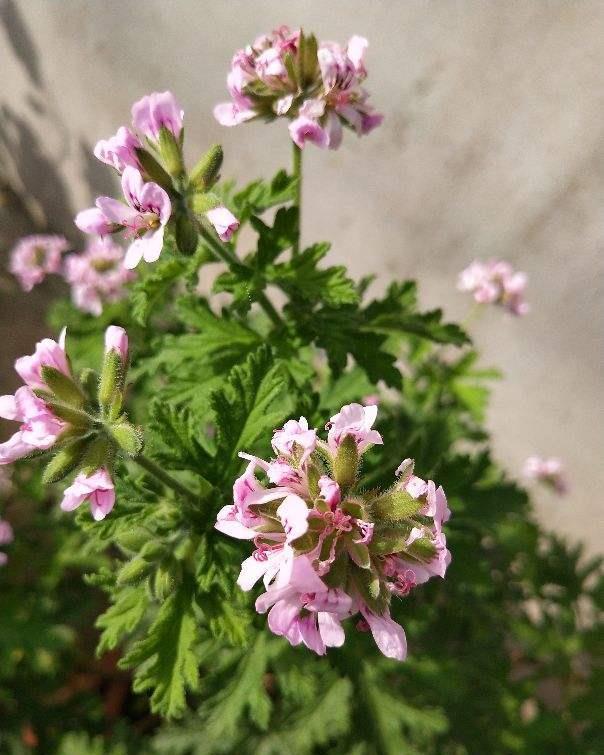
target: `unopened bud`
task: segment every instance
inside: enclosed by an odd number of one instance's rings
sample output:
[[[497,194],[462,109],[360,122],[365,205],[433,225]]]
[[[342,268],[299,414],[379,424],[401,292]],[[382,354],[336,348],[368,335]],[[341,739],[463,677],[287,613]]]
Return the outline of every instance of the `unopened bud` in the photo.
[[[121,449],[130,456],[135,456],[139,454],[142,449],[143,443],[143,437],[141,431],[137,429],[128,422],[121,422],[111,426],[111,434]]]
[[[382,556],[400,552],[404,549],[407,541],[410,529],[403,530],[394,528],[379,528],[374,529],[373,536],[369,547],[372,553]]]
[[[105,354],[98,391],[98,400],[101,407],[108,412],[115,394],[121,391],[124,378],[124,369],[121,357],[116,350],[112,350]]]
[[[217,144],[211,147],[201,158],[191,172],[190,177],[190,184],[201,191],[206,191],[212,187],[216,182],[219,176],[219,172],[223,161],[223,151],[221,145]]]
[[[157,599],[161,601],[165,600],[173,591],[175,586],[175,580],[170,570],[164,568],[161,565],[156,571],[153,583],[153,590]]]
[[[417,513],[423,505],[422,501],[414,498],[407,492],[403,490],[393,490],[380,496],[372,501],[370,505],[371,513],[375,521],[386,520],[399,521],[407,518]]]
[[[355,439],[352,435],[346,435],[340,444],[334,461],[333,470],[336,481],[342,489],[347,489],[353,486],[356,480],[359,456],[357,446]]]
[[[184,168],[181,147],[173,133],[166,128],[162,126],[159,132],[159,146],[162,159],[167,170],[170,175],[176,177],[180,177],[184,172]]]
[[[141,557],[137,556],[123,566],[118,573],[116,581],[118,585],[120,585],[140,581],[150,573],[153,568],[153,564]]]
[[[190,255],[194,253],[197,247],[198,241],[198,229],[196,223],[185,213],[180,213],[176,219],[176,232],[175,234],[177,247],[181,254]]]
[[[86,440],[80,439],[72,442],[57,452],[45,468],[42,477],[43,483],[47,484],[56,482],[62,479],[77,467],[81,460],[86,447]]]
[[[148,561],[156,561],[166,554],[166,547],[163,543],[155,541],[149,541],[141,548],[140,557]]]
[[[119,354],[124,368],[127,366],[128,360],[129,341],[127,333],[124,328],[110,324],[105,333],[105,354],[113,350]]]
[[[41,375],[44,382],[50,390],[60,401],[72,406],[81,407],[84,402],[84,396],[79,388],[70,377],[53,367],[47,366],[42,366],[41,371]]]

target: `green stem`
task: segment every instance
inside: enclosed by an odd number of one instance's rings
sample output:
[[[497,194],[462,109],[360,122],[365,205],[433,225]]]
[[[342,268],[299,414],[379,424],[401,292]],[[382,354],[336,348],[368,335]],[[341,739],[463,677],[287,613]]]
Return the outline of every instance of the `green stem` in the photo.
[[[165,471],[156,463],[142,454],[137,455],[139,456],[133,457],[133,461],[135,462],[147,472],[155,477],[167,487],[170,488],[180,495],[195,503],[199,503],[199,498],[196,494]]]
[[[224,262],[230,268],[244,270],[249,269],[249,266],[237,258],[237,257],[230,248],[215,238],[211,232],[202,227],[201,230],[201,235],[218,258]],[[256,296],[257,301],[271,321],[278,328],[284,327],[284,322],[277,311],[264,292],[259,292]]]
[[[293,175],[297,180],[295,190],[294,205],[298,210],[298,232],[292,248],[292,253],[295,257],[299,252],[300,247],[301,225],[302,193],[302,149],[292,142],[293,148],[293,158],[292,169]]]

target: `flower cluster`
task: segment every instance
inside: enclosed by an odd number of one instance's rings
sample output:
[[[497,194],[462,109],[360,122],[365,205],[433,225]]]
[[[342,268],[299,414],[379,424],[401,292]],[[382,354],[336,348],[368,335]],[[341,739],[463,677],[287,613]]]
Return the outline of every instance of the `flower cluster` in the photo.
[[[405,460],[397,471],[398,479],[387,492],[363,491],[357,482],[361,457],[373,445],[382,443],[381,435],[373,428],[378,407],[352,404],[343,407],[328,423],[327,441],[321,440],[304,417],[289,421],[273,435],[272,444],[276,457],[269,462],[242,452],[240,456],[249,462],[245,471],[233,484],[233,503],[222,508],[217,517],[216,529],[233,537],[253,541],[256,550],[243,562],[237,584],[247,591],[262,577],[266,591],[255,601],[258,613],[268,612],[268,626],[275,634],[284,636],[293,645],[303,644],[322,656],[328,647],[341,646],[345,638],[342,620],[360,613],[358,629],[370,629],[381,652],[388,657],[403,660],[406,655],[405,631],[389,616],[392,596],[402,597],[433,576],[444,577],[450,558],[442,526],[451,516],[443,489],[414,476],[412,460]],[[259,471],[265,476],[265,484],[257,478]]]
[[[139,433],[129,423],[122,411],[124,384],[128,360],[128,339],[124,329],[111,325],[105,333],[105,355],[100,379],[92,370],[85,370],[79,380],[74,377],[65,347],[65,329],[57,341],[45,338],[37,344],[34,354],[16,359],[15,369],[24,383],[13,395],[0,396],[0,417],[20,423],[19,428],[8,441],[0,444],[0,465],[9,464],[21,458],[50,452],[54,454],[44,470],[44,482],[56,482],[75,470],[79,470],[74,482],[66,491],[61,507],[71,511],[87,499],[90,503],[93,517],[98,520],[104,518],[114,506],[115,494],[110,472],[117,452],[136,454],[140,449]]]
[[[548,485],[559,494],[562,495],[568,492],[568,483],[563,465],[560,459],[554,457],[548,458],[544,458],[537,456],[531,456],[527,458],[524,467],[524,473],[525,477],[543,482]]]
[[[125,267],[133,270],[143,258],[147,262],[155,262],[163,250],[165,229],[170,221],[174,223],[177,241],[182,251],[193,252],[197,244],[197,215],[205,216],[223,241],[229,240],[239,225],[237,219],[208,191],[217,179],[222,155],[216,156],[216,149],[204,157],[188,177],[185,171],[182,151],[183,143],[183,111],[171,92],[146,95],[132,106],[132,125],[135,131],[122,125],[114,136],[97,143],[93,152],[98,159],[114,168],[120,174],[124,202],[105,196],[97,197],[96,206],[79,212],[74,221],[83,232],[102,236],[123,231],[131,241],[125,257]]]
[[[482,304],[499,304],[512,314],[521,316],[528,313],[529,307],[524,298],[527,281],[526,273],[520,272],[515,272],[508,262],[496,260],[491,260],[484,262],[476,260],[460,273],[458,281],[458,290],[466,292],[471,292],[476,302]]]
[[[68,242],[63,236],[51,235],[30,235],[20,239],[11,251],[10,257],[9,270],[18,280],[24,291],[28,292],[45,279],[48,274],[57,273],[61,270],[63,253],[71,247]]]
[[[215,117],[222,125],[233,126],[258,117],[269,119],[284,117],[290,120],[289,131],[292,139],[301,149],[308,141],[322,148],[338,149],[342,140],[343,126],[352,129],[359,136],[368,133],[381,124],[383,117],[368,104],[368,94],[362,85],[367,75],[364,58],[368,43],[363,37],[353,35],[345,48],[334,42],[317,42],[314,36],[305,36],[301,31],[282,26],[270,34],[262,35],[244,49],[238,50],[233,57],[227,81],[231,102],[218,104],[214,110]]]
[[[0,546],[4,546],[13,542],[14,538],[13,530],[9,522],[0,518]],[[0,550],[0,567],[6,564],[8,559],[7,554]]]
[[[91,239],[82,253],[68,255],[65,260],[64,277],[71,286],[71,294],[74,305],[81,310],[97,316],[101,314],[104,305],[122,300],[126,295],[125,286],[134,279],[135,275],[124,267],[124,250],[109,237]]]

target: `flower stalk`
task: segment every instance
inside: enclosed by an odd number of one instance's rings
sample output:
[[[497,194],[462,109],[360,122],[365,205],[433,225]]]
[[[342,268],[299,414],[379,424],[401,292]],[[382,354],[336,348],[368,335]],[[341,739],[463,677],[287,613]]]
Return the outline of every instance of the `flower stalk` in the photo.
[[[296,237],[292,249],[293,256],[297,256],[300,249],[301,225],[302,195],[302,149],[294,142],[292,142],[292,155],[293,159],[292,164],[292,171],[293,175],[296,180],[295,185],[295,192],[294,205],[298,211],[298,225]]]

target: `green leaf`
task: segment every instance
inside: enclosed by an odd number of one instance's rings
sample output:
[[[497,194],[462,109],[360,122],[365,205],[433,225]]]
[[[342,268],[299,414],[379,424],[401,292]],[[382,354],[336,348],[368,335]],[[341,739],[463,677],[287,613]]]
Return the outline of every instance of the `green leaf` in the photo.
[[[242,224],[252,216],[260,214],[272,207],[289,202],[294,200],[297,181],[293,176],[289,176],[285,170],[281,170],[274,177],[270,183],[263,180],[258,180],[251,183],[229,199],[227,185],[227,205],[231,207]]]
[[[267,270],[267,280],[280,287],[291,297],[300,297],[314,304],[320,302],[336,307],[345,304],[354,304],[358,302],[358,296],[355,285],[346,275],[346,269],[342,266],[329,267],[321,269],[316,266],[324,257],[331,246],[326,243],[312,245],[288,262],[273,266]]]
[[[118,591],[116,601],[96,620],[95,626],[102,630],[96,654],[100,655],[116,647],[125,636],[133,632],[140,622],[145,614],[148,606],[148,597],[145,588],[141,587],[131,587]]]
[[[260,218],[253,216],[250,221],[252,226],[259,236],[255,261],[255,266],[258,270],[262,270],[270,263],[283,251],[291,247],[298,235],[298,212],[296,207],[281,208],[277,211],[272,227],[265,224]]]
[[[151,697],[151,710],[167,718],[181,717],[186,708],[185,692],[187,688],[193,691],[198,688],[199,676],[195,645],[197,638],[197,624],[192,605],[194,590],[191,580],[185,580],[171,596],[163,603],[154,621],[143,638],[134,643],[127,654],[122,658],[119,664],[121,668],[135,668],[134,690],[138,692],[153,690]]]
[[[186,260],[169,256],[154,263],[152,271],[134,283],[131,296],[132,312],[134,319],[140,324],[144,326],[153,308],[159,303],[163,304],[173,283],[183,276],[186,270]],[[169,238],[164,243],[164,254],[167,246],[171,250],[173,243]]]
[[[262,346],[259,350],[249,356],[244,364],[233,368],[224,388],[212,394],[211,402],[216,418],[217,433],[216,437],[217,457],[223,461],[223,480],[231,480],[241,465],[237,455],[240,450],[253,452],[261,442],[263,448],[267,449],[272,432],[291,416],[296,407],[295,394],[287,371],[282,363],[274,361],[268,346]]]
[[[456,324],[442,322],[442,311],[438,309],[423,313],[416,312],[417,300],[416,284],[410,280],[403,283],[392,283],[384,299],[374,301],[364,310],[365,322],[364,327],[373,332],[389,335],[411,334],[440,343],[451,344],[459,346],[470,343],[470,339],[464,331]]]

